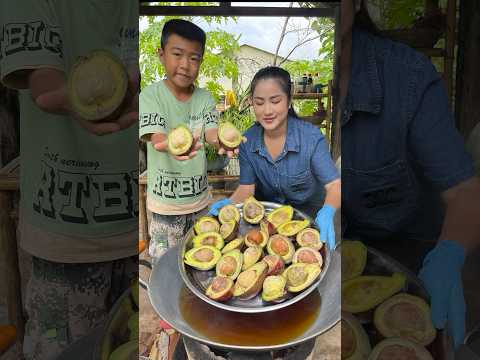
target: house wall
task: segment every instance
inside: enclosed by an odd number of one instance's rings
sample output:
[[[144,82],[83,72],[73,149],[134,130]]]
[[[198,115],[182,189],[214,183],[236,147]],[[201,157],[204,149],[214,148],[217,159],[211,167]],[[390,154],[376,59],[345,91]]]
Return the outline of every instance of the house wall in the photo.
[[[266,66],[273,64],[274,56],[275,55],[247,45],[242,45],[236,56],[238,67],[238,78],[236,81],[225,77],[220,78],[217,82],[222,85],[225,90],[231,90],[238,86],[244,91],[248,88],[253,77],[258,70]],[[207,79],[199,76],[199,83],[201,87],[204,87]],[[283,60],[280,56],[277,62]]]
[[[237,56],[237,63],[239,67],[238,85],[242,90],[246,90],[250,84],[253,77],[258,70],[269,65],[273,65],[274,58],[274,54],[268,53],[252,47],[245,45],[240,47],[240,51]],[[277,58],[277,63],[283,59],[280,56],[278,60]]]

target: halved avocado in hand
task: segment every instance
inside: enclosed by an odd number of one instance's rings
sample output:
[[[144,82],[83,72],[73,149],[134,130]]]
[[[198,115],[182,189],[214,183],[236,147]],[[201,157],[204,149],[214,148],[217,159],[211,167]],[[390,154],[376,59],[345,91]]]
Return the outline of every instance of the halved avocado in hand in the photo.
[[[170,131],[167,138],[168,148],[169,152],[173,155],[179,156],[185,154],[189,152],[193,144],[193,136],[191,132],[187,127],[183,125],[179,125],[179,126],[175,128]]]
[[[95,50],[85,56],[79,57],[70,70],[68,82],[68,97],[73,111],[82,118],[93,121],[103,120],[111,115],[113,116],[117,114],[123,103],[127,92],[128,82],[128,74],[121,60],[108,51],[104,50]]]
[[[231,122],[225,121],[220,124],[218,130],[218,137],[220,141],[224,148],[228,150],[232,150],[236,148],[242,143],[243,137],[241,133]]]
[[[184,262],[188,265],[199,270],[209,270],[215,267],[217,263],[221,257],[221,252],[217,248],[212,246],[205,245],[199,247],[193,248],[186,252],[184,258]]]

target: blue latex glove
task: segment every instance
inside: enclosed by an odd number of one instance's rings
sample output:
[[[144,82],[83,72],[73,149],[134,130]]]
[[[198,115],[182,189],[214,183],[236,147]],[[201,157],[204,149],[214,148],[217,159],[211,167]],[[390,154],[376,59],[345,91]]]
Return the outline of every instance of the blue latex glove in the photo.
[[[441,240],[432,251],[430,251],[424,259],[423,266],[419,273],[419,277],[424,283],[431,298],[431,315],[433,324],[436,328],[443,329],[448,323],[450,335],[453,337],[455,348],[464,343],[465,331],[465,316],[466,308],[463,293],[462,278],[461,273],[465,258],[465,249],[458,243],[448,240]]]
[[[333,250],[335,246],[335,240],[334,217],[336,209],[331,206],[326,204],[318,211],[315,220],[316,224],[320,230],[320,240],[327,243],[330,250]]]
[[[228,198],[223,199],[219,200],[211,205],[208,213],[209,215],[218,216],[219,210],[223,207],[232,203],[232,201]]]

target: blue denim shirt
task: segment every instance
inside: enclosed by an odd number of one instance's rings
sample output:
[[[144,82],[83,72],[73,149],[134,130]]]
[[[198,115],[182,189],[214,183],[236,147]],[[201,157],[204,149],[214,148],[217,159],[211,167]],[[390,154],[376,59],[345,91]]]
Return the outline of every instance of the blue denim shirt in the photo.
[[[289,116],[287,126],[287,136],[283,151],[274,161],[268,152],[264,143],[262,126],[257,124],[248,129],[245,134],[248,141],[240,146],[239,160],[240,164],[240,184],[256,184],[255,196],[259,199],[285,204],[289,204],[312,215],[322,206],[325,194],[324,185],[340,177],[330,154],[324,137],[318,128],[306,122]]]
[[[431,238],[439,235],[443,218],[443,206],[441,202],[440,193],[473,176],[474,172],[473,162],[465,150],[463,140],[456,128],[441,76],[425,56],[404,45],[355,29],[353,33],[351,74],[349,87],[342,114],[342,206],[347,236],[384,237],[400,234],[413,238]]]

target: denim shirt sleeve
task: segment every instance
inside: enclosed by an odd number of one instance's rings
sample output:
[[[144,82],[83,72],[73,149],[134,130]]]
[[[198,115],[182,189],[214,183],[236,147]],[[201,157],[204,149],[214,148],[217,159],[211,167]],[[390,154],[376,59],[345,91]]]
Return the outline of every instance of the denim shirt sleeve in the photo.
[[[256,177],[254,167],[250,157],[252,154],[248,148],[247,144],[243,143],[240,145],[239,156],[239,162],[240,172],[239,185],[251,185],[256,183]]]
[[[431,63],[427,63],[417,74],[417,83],[413,88],[416,92],[412,100],[412,119],[409,129],[409,148],[415,161],[421,168],[424,175],[438,191],[444,191],[475,175],[472,159],[466,151],[463,139],[455,127],[455,122],[449,105],[448,99],[442,79]]]
[[[330,153],[324,136],[320,134],[316,137],[317,142],[312,156],[311,163],[312,172],[319,182],[324,185],[329,183],[339,178],[339,174],[336,168]]]

